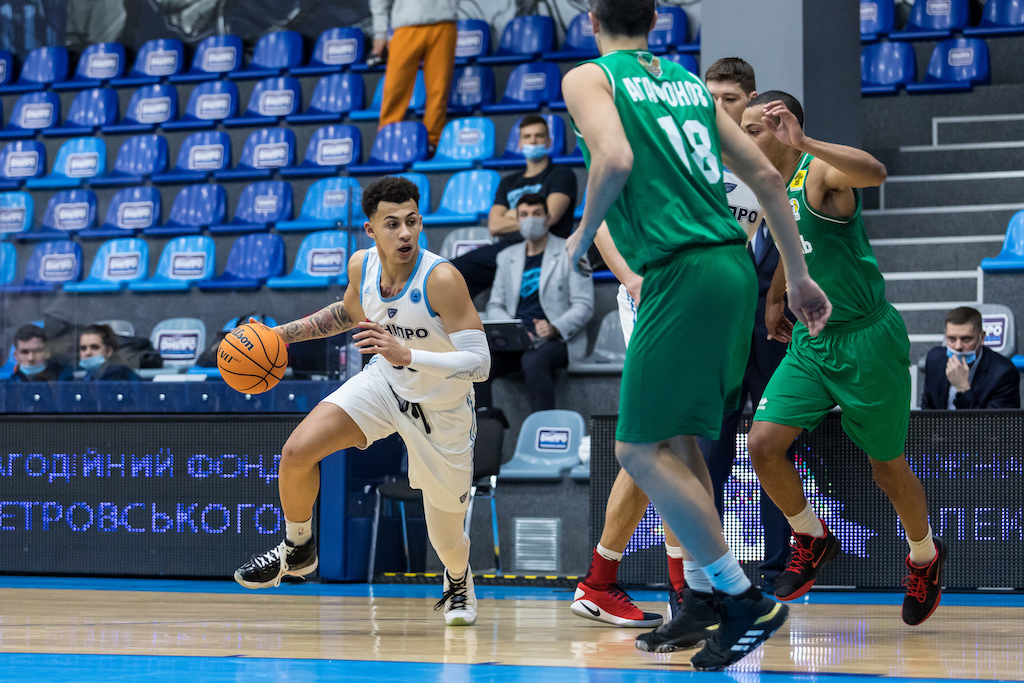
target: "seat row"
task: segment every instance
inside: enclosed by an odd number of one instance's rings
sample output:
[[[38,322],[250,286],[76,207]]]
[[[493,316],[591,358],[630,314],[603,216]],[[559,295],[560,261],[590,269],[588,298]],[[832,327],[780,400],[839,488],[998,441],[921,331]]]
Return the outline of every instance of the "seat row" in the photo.
[[[941,42],[934,47],[923,82],[916,82],[916,54],[912,45],[904,42],[884,42],[865,45],[861,54],[861,92],[866,95],[881,95],[896,94],[902,86],[910,94],[944,92],[969,91],[977,84],[987,84],[990,80],[990,64],[988,47],[984,40],[977,38],[953,38]]]
[[[970,0],[922,0],[912,5],[905,28],[895,32],[895,0],[861,0],[860,5],[860,29],[862,42],[873,42],[887,36],[891,40],[902,41],[947,39],[958,33],[968,37],[992,36],[1024,34],[1024,5],[1018,0],[988,0],[984,3],[981,20],[976,27],[968,27]]]

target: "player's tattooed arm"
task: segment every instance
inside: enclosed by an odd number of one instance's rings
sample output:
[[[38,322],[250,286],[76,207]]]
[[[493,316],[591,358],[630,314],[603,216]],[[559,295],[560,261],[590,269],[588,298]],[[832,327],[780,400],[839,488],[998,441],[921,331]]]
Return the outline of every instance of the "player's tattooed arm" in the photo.
[[[288,343],[328,337],[343,333],[355,327],[344,301],[338,301],[307,317],[276,327],[275,331]]]

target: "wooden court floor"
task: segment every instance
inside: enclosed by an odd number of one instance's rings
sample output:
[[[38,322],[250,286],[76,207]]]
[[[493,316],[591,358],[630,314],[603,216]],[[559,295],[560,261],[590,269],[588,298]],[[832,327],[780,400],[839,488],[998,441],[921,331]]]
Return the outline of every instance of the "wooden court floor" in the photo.
[[[569,613],[569,590],[478,587],[481,614],[475,627],[447,628],[433,606],[441,590],[436,586],[285,585],[275,590],[248,592],[233,583],[0,577],[0,681],[180,680],[239,680],[272,675],[277,680],[493,680],[574,681],[665,680],[687,674],[706,680],[791,680],[794,674],[811,675],[816,681],[861,676],[922,680],[1024,680],[1024,595],[945,595],[937,613],[921,627],[906,627],[899,618],[899,594],[811,592],[809,599],[792,604],[789,622],[762,648],[722,674],[697,673],[688,666],[692,651],[660,656],[637,651],[632,644],[637,630],[618,629],[583,620]],[[663,593],[645,591],[634,596],[647,611],[664,611]],[[14,675],[27,667],[35,673],[31,678]]]

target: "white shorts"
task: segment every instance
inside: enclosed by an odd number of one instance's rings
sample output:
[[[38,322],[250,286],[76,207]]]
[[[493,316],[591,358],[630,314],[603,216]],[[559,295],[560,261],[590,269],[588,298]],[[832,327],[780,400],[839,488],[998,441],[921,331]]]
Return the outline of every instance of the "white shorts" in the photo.
[[[623,333],[625,344],[628,348],[631,337],[637,318],[637,308],[633,299],[628,293],[624,285],[620,284],[616,299],[620,322]]]
[[[341,407],[359,426],[366,438],[366,443],[358,447],[364,449],[374,442],[397,432],[405,443],[408,453],[408,472],[411,486],[422,491],[426,501],[438,509],[448,512],[464,512],[467,508],[473,473],[473,451],[476,434],[476,418],[473,394],[469,393],[455,405],[420,406],[431,433],[426,433],[423,417],[413,417],[413,405],[398,399],[377,363],[371,363],[323,400]],[[406,412],[402,412],[401,404],[406,405]]]

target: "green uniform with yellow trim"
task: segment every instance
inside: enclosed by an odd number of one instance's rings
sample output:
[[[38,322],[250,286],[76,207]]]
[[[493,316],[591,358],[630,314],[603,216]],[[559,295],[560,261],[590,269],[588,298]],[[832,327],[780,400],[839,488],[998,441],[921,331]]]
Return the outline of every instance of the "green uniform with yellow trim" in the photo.
[[[595,59],[612,85],[614,102],[634,157],[633,168],[624,188],[605,217],[616,246],[632,270],[644,276],[636,324],[627,353],[621,386],[617,440],[647,444],[685,434],[717,439],[724,410],[735,409],[748,356],[757,297],[756,276],[745,247],[745,236],[729,209],[722,177],[721,149],[714,100],[702,82],[676,63],[659,59],[646,51],[616,51]],[[586,142],[576,130],[588,169],[592,158]]]
[[[861,197],[855,189],[856,210],[850,218],[834,218],[808,205],[804,183],[813,156],[804,153],[789,183],[788,193],[800,233],[805,259],[811,278],[816,281],[832,302],[834,312],[820,336],[812,339],[803,323],[797,323],[786,355],[772,377],[755,412],[754,419],[812,430],[836,404],[842,408],[842,428],[867,455],[879,460],[891,460],[904,453],[909,421],[910,394],[909,359],[910,342],[901,315],[885,300],[885,284],[867,238],[861,214]]]

